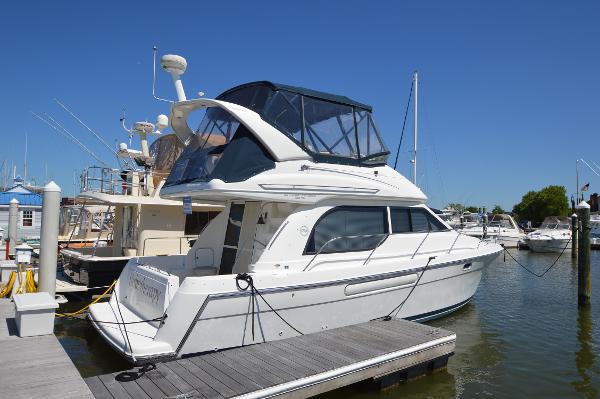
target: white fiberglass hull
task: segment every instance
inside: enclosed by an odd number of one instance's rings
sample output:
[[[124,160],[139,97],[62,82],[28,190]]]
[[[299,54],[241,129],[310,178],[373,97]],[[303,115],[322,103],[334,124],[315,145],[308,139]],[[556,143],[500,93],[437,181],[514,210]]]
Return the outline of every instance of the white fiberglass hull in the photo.
[[[253,296],[250,289],[244,291],[236,288],[235,275],[199,277],[187,277],[168,303],[165,312],[168,316],[159,328],[159,322],[121,325],[93,323],[102,336],[120,353],[128,359],[138,363],[158,358],[175,358],[185,355],[282,339],[297,335],[298,331],[304,334],[355,324],[386,316],[422,321],[443,315],[457,309],[469,301],[477,289],[483,270],[502,250],[492,243],[482,243],[490,250],[480,251],[473,257],[449,257],[439,262],[431,261],[430,267],[425,268],[428,258],[410,260],[411,267],[406,267],[408,262],[397,262],[403,265],[392,270],[373,266],[368,274],[357,268],[330,270],[328,274],[319,272],[279,274],[275,273],[252,273],[254,284],[263,296]],[[135,265],[129,264],[119,280],[119,285],[141,287],[138,299],[147,302],[130,307],[125,304],[132,298],[123,297],[119,287],[110,302],[93,305],[90,315],[92,321],[122,321],[129,322],[162,316],[163,310],[152,313],[152,305],[161,301],[162,295],[153,286],[152,278],[140,278]],[[120,297],[120,304],[122,320],[115,302]],[[265,300],[277,311],[281,318],[270,309]],[[244,288],[246,283],[242,280],[239,285]]]
[[[506,248],[517,248],[519,243],[526,235],[522,233],[513,233],[515,234],[505,233],[499,235],[493,232],[488,232],[487,237],[493,240],[497,243],[502,245]],[[482,238],[482,231],[463,231],[462,233],[472,237],[478,238]]]
[[[555,252],[559,253],[571,248],[571,242],[570,238],[525,238],[525,242],[531,251],[536,252]]]

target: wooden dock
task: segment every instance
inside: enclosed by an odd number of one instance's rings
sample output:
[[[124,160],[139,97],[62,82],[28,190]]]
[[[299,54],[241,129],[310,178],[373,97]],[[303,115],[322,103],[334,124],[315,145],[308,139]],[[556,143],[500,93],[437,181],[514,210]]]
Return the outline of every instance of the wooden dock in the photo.
[[[141,373],[140,368],[124,373],[116,373],[86,378],[86,382],[97,399],[122,398],[259,398],[282,397],[304,398],[362,381],[369,380],[386,386],[445,366],[448,358],[454,351],[456,335],[452,332],[402,320],[370,322],[267,343],[209,353],[158,364],[155,369]]]
[[[17,334],[17,329],[14,318],[14,303],[8,299],[0,298],[0,397],[29,399],[38,398],[50,399],[69,398],[93,398],[92,394],[70,359],[54,335],[19,338]]]

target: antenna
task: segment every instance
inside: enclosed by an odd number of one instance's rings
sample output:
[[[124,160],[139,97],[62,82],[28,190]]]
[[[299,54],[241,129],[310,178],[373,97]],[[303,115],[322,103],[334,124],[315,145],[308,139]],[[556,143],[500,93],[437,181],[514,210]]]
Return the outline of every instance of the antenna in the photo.
[[[68,113],[77,121],[83,126],[97,139],[119,160],[119,154],[111,146],[106,143],[103,138],[88,126],[67,107],[57,99],[54,99],[56,103],[64,109]],[[134,168],[133,164],[129,164],[130,167]],[[125,159],[125,163],[129,160]]]
[[[127,128],[126,123],[125,125],[126,120],[125,111],[126,111],[124,107],[122,110],[122,115],[119,121],[120,121],[123,129],[128,133],[129,141],[129,147],[133,146],[132,145],[132,140],[133,134],[131,130],[131,128]]]
[[[178,101],[186,101],[186,97],[182,82],[180,76],[185,73],[187,66],[187,62],[184,57],[176,55],[170,54],[165,54],[161,59],[161,67],[171,74],[176,91],[178,99]]]
[[[173,101],[161,98],[157,96],[156,96],[155,92],[156,76],[156,60],[157,46],[153,46],[153,75],[152,90],[152,94],[155,99],[161,101],[170,102],[168,103],[173,103]]]
[[[54,130],[59,133],[71,140],[74,143],[82,148],[86,152],[94,158],[104,166],[110,166],[103,161],[92,151],[88,148],[65,128],[63,127],[51,117],[49,115],[45,114],[46,117],[50,119],[50,122],[34,112],[30,111],[32,115],[49,126]]]

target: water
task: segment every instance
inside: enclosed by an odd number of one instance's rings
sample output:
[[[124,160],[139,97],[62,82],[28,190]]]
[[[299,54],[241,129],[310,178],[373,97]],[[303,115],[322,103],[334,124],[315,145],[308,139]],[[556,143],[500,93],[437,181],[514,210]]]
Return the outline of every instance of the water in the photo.
[[[536,278],[507,258],[505,264],[501,256],[485,271],[479,288],[472,302],[449,316],[428,323],[456,332],[458,337],[455,355],[450,358],[448,368],[381,392],[367,391],[351,386],[321,396],[329,398],[390,398],[394,397],[415,398],[527,397],[594,398],[600,397],[600,299],[600,250],[592,253],[592,310],[577,310],[577,269],[567,252],[544,278]],[[127,369],[129,365],[110,349],[87,322],[67,320],[57,323],[56,334],[82,375],[87,376]],[[554,261],[558,254],[540,254],[511,250],[516,258],[539,273]],[[73,310],[81,304],[68,304]]]

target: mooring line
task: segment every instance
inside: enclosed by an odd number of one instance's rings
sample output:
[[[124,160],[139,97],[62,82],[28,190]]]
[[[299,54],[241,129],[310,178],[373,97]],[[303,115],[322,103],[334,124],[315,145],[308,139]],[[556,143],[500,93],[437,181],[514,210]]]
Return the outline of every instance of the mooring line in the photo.
[[[505,248],[503,244],[501,244],[505,254],[508,254],[511,259],[525,270],[531,274],[539,278],[543,277],[543,276],[551,270],[557,263],[568,247],[570,242],[571,242],[571,238],[569,238],[569,239],[559,255],[558,256],[554,261],[543,273],[539,274],[536,273],[527,268],[526,266],[521,263]]]

